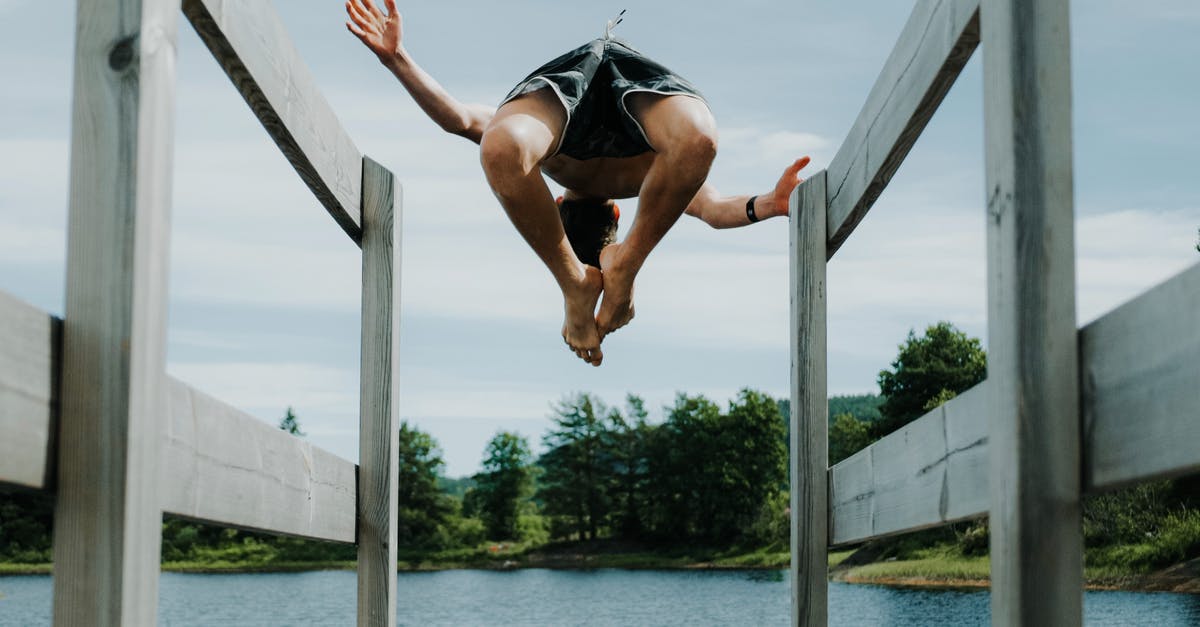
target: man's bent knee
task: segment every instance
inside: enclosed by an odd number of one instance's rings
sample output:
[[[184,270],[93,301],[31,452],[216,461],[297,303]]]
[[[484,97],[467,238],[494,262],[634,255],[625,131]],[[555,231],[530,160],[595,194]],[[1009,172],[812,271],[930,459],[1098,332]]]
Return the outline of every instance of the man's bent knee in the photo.
[[[503,128],[490,127],[483,135],[480,144],[480,160],[484,169],[489,175],[498,174],[513,175],[530,173],[534,165],[529,162],[534,160],[529,152],[514,134]]]
[[[717,154],[718,140],[715,128],[696,127],[676,141],[675,150],[700,162],[711,163]]]

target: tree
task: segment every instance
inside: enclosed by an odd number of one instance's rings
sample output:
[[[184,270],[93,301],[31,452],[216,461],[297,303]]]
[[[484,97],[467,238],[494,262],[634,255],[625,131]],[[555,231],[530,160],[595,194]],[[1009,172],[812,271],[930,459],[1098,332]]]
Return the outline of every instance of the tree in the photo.
[[[828,461],[831,466],[847,458],[872,443],[869,424],[860,420],[850,413],[841,413],[835,417],[828,433],[829,455]]]
[[[769,396],[749,389],[742,389],[736,402],[731,402],[728,413],[722,417],[720,447],[724,454],[723,485],[717,501],[713,533],[718,538],[740,538],[750,527],[765,504],[785,488],[787,476],[787,452],[782,440],[784,432],[777,402]]]
[[[447,517],[454,509],[448,497],[441,493],[438,483],[439,475],[444,463],[436,441],[428,434],[410,425],[405,421],[400,424],[398,444],[398,476],[397,521],[399,544],[404,546],[427,547],[435,544],[439,534],[439,528],[445,525]]]
[[[647,423],[648,414],[642,398],[631,394],[626,397],[626,411],[624,416],[615,410],[610,414],[611,428],[608,434],[610,441],[609,449],[612,456],[612,475],[610,480],[611,516],[617,534],[626,539],[638,538],[645,529],[646,511],[648,507],[647,488],[649,477],[649,443],[655,428]]]
[[[729,412],[722,414],[717,406],[701,396],[691,397],[680,394],[665,423],[655,431],[649,463],[653,529],[659,536],[676,540],[695,540],[726,546],[741,539],[751,529],[764,504],[784,487],[786,476],[786,449],[783,443],[784,427],[776,400],[757,392],[743,389],[737,401],[730,404]]]
[[[510,539],[518,536],[517,524],[522,505],[533,493],[533,473],[531,465],[531,453],[526,439],[514,433],[502,431],[496,434],[486,446],[482,472],[473,476],[477,486],[468,493],[476,505],[490,537],[494,539]]]
[[[609,487],[613,473],[611,447],[611,439],[606,421],[610,419],[608,409],[598,400],[587,394],[580,394],[563,400],[555,406],[553,419],[555,427],[546,433],[543,442],[547,450],[538,462],[545,473],[541,476],[538,496],[546,503],[545,510],[550,515],[564,516],[575,519],[574,530],[581,539],[595,539],[598,535],[600,526],[607,519],[609,504]]]
[[[294,413],[292,408],[288,407],[284,418],[280,421],[279,426],[280,429],[295,436],[302,437],[306,435],[300,428],[299,422]]]
[[[872,425],[872,435],[877,438],[892,432],[928,411],[930,401],[963,392],[986,378],[986,355],[978,338],[971,338],[945,321],[929,326],[923,336],[918,337],[911,330],[891,368],[880,372],[878,382],[884,400],[880,407],[881,419]]]
[[[668,409],[666,421],[656,429],[650,444],[651,450],[649,461],[651,511],[649,515],[650,525],[655,535],[661,538],[677,541],[694,538],[707,532],[707,520],[703,513],[712,511],[713,507],[709,502],[717,488],[709,478],[715,476],[719,463],[713,457],[717,448],[715,437],[720,416],[719,407],[702,396],[689,396],[681,393],[676,396],[675,406]]]

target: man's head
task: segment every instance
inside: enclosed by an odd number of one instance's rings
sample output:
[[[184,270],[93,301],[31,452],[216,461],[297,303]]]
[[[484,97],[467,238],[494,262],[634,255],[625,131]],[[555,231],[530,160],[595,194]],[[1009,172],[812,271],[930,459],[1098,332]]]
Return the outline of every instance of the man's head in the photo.
[[[585,264],[599,267],[599,255],[604,246],[615,243],[619,216],[619,207],[610,199],[566,199],[559,197],[557,201],[565,232],[577,257]]]

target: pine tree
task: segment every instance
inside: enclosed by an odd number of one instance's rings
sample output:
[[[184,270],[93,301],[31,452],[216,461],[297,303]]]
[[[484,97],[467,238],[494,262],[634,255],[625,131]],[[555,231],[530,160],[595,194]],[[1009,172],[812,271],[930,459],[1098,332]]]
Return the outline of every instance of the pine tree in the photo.
[[[288,406],[285,416],[279,423],[279,428],[284,431],[295,436],[301,437],[306,436],[306,433],[301,430],[298,420],[295,415],[292,408]]]

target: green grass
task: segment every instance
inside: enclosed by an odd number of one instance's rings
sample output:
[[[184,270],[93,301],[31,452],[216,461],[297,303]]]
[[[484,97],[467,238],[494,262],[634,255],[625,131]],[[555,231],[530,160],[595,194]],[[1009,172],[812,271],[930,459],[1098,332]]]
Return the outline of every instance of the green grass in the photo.
[[[246,564],[248,563],[218,560],[216,561],[171,561],[162,563],[162,570],[168,572],[202,573],[291,572],[322,570],[354,570],[357,562],[349,561],[280,561]]]
[[[876,580],[915,579],[937,581],[985,580],[989,578],[990,563],[988,557],[928,557],[929,558],[874,563],[852,568],[845,573],[848,578],[867,581]]]
[[[853,550],[845,550],[841,551],[832,551],[828,553],[828,559],[829,567],[833,568],[837,566],[848,557],[856,551]]]
[[[51,574],[52,570],[52,564],[46,563],[33,564],[0,562],[0,575],[30,575]]]

